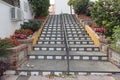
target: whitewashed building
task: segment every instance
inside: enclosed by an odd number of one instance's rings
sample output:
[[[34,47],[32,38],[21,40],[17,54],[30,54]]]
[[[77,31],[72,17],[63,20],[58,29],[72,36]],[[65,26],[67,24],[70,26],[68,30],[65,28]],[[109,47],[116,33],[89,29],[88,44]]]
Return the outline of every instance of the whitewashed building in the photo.
[[[28,1],[29,0],[0,0],[0,38],[3,38],[8,37],[13,34],[15,30],[20,28],[20,24],[25,20],[31,19],[33,18],[30,7]],[[13,2],[10,1],[18,1],[17,2],[19,3],[17,3],[14,2],[14,6],[13,4],[12,6]]]

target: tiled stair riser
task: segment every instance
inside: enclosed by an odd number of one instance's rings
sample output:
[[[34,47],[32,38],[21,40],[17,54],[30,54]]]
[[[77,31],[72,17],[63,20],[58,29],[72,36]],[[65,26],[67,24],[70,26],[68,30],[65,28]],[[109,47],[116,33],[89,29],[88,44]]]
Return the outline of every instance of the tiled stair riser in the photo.
[[[70,55],[69,58],[71,60],[89,60],[93,61],[91,60],[96,61],[108,61],[108,60],[107,56],[91,56],[87,55],[83,56],[79,55]],[[45,60],[64,60],[68,59],[66,57],[68,56],[64,55],[60,56],[62,55],[40,55],[42,56],[38,55],[29,55],[28,57],[29,59],[33,59],[34,61],[34,59]]]
[[[29,75],[33,76],[44,75],[49,75],[53,74],[59,76],[62,74],[67,74],[67,72],[65,71],[18,71],[16,72],[20,75],[25,75],[25,76]],[[84,72],[80,71],[82,72],[78,71],[74,71],[76,72],[69,72],[69,74],[76,75],[95,75],[102,76],[106,76],[114,74],[115,73],[109,72],[110,73],[106,72]]]

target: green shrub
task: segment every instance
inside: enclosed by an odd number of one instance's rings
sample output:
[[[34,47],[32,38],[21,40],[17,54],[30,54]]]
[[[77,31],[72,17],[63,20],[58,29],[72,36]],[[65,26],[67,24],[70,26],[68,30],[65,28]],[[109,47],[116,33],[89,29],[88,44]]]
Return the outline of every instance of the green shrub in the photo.
[[[115,26],[113,30],[114,33],[113,33],[112,37],[115,41],[120,40],[120,25],[116,26]]]
[[[113,30],[114,27],[120,25],[120,0],[97,0],[94,4],[92,10],[91,11],[91,15],[93,19],[97,24],[97,25],[101,27],[105,27],[106,29],[105,35],[108,37],[113,37],[111,35],[114,33]]]
[[[39,20],[30,20],[27,22],[23,22],[25,23],[21,24],[21,29],[30,29],[34,32],[38,30],[39,29],[42,22]]]

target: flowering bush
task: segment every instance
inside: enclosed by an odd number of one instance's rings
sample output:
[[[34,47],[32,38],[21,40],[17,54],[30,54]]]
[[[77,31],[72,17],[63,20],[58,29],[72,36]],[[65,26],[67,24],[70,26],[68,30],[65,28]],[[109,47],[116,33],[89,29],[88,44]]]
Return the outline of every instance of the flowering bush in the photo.
[[[94,28],[96,32],[98,32],[104,34],[105,32],[105,28]]]
[[[22,34],[15,34],[12,36],[18,39],[26,39],[28,37],[26,35]]]
[[[14,35],[12,36],[18,39],[27,39],[27,37],[30,37],[28,36],[33,35],[33,31],[29,29],[19,29],[21,30],[16,30]]]
[[[18,40],[13,37],[9,37],[11,38],[0,39],[0,48],[9,48],[19,45],[19,44]]]

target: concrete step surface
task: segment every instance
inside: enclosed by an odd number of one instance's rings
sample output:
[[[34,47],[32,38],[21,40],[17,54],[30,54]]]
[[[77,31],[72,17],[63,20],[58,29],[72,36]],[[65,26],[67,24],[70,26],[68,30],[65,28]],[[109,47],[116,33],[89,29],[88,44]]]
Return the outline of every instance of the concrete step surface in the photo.
[[[120,74],[118,77],[114,77],[117,75],[106,76],[108,75],[101,75],[103,76],[99,75],[92,75],[82,76],[78,76],[78,75],[71,77],[73,76],[63,77],[59,77],[55,76],[57,77],[53,76],[42,76],[38,75],[40,76],[29,76],[29,79],[26,80],[119,80],[120,78],[119,79]],[[17,79],[19,75],[11,75],[7,77],[6,76],[5,80],[17,80]],[[22,77],[22,76],[21,75],[21,77]],[[25,80],[25,79],[24,78],[24,80]]]
[[[67,66],[68,68],[67,60],[29,60],[27,61],[23,64],[22,65],[22,66],[17,69],[17,74],[22,75],[39,75],[43,74],[42,75],[54,73],[52,74],[58,74],[67,73]],[[75,74],[73,75],[80,74],[92,74],[90,75],[99,74],[115,74],[120,73],[120,69],[111,63],[106,61],[86,61],[74,60],[70,60],[69,62],[69,66],[70,74]]]
[[[34,59],[37,60],[35,59],[42,60],[66,60],[67,58],[67,56],[66,51],[34,51],[29,54],[28,55],[28,59]],[[101,52],[88,52],[74,51],[70,51],[69,54],[69,59],[72,60],[86,60],[101,61],[108,61],[108,57],[107,54],[105,54]]]

